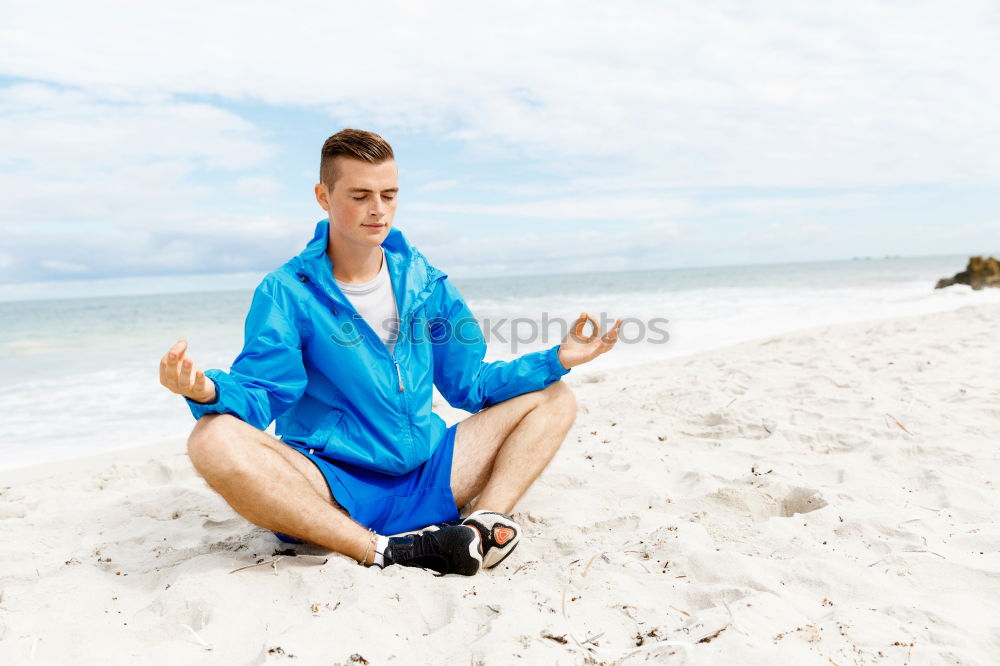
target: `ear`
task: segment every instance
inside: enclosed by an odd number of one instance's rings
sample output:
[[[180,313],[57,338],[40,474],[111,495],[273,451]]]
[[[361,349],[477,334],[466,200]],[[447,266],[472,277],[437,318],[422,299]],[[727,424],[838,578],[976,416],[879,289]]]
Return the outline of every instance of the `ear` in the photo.
[[[328,188],[322,183],[315,184],[314,190],[316,199],[321,208],[329,214],[329,193],[330,195]]]

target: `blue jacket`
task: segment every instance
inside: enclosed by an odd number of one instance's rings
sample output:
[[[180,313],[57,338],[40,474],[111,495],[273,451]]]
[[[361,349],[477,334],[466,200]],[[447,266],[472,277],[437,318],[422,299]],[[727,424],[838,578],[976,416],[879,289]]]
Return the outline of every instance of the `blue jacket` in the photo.
[[[317,454],[391,475],[404,474],[428,460],[447,429],[444,420],[432,411],[432,384],[452,406],[473,412],[527,392],[542,389],[568,372],[557,359],[558,345],[508,361],[483,362],[486,346],[480,327],[455,286],[416,249],[409,244],[399,229],[392,229],[382,244],[399,311],[400,327],[393,355],[334,282],[331,262],[327,254],[328,220],[318,222],[314,236],[303,252],[266,276],[256,289],[245,325],[245,345],[228,373],[215,369],[206,371],[218,390],[215,403],[202,404],[187,400],[195,419],[207,413],[229,413],[262,430],[276,420],[276,432],[282,439],[315,449]]]

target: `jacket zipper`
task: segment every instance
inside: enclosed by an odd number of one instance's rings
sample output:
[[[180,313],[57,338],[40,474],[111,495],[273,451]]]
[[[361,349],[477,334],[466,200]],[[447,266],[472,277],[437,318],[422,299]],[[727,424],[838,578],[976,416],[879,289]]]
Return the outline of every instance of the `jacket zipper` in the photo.
[[[399,392],[404,392],[405,390],[404,384],[401,376],[401,372],[398,363],[393,354],[392,360],[395,367],[398,380],[398,388]]]
[[[404,392],[405,388],[398,363],[395,358],[394,354],[389,353],[388,349],[368,323],[360,315],[355,309],[349,308],[350,312],[358,317],[360,321],[360,325],[369,329],[372,335],[367,337],[373,338],[377,341],[379,346],[386,352],[393,364],[397,375],[398,387],[398,392]],[[333,298],[320,287],[321,290],[330,302],[330,306],[333,314],[337,315],[337,308]],[[305,283],[315,284],[306,275],[299,273],[299,280]],[[399,329],[402,330],[402,318],[401,316]]]
[[[413,438],[412,425],[405,395],[405,386],[402,377],[399,365],[395,357],[394,353],[390,353],[381,340],[368,323],[362,319],[362,325],[368,328],[374,338],[380,343],[382,348],[390,358],[394,366],[397,375],[398,385],[398,393],[404,394],[400,396],[402,409],[408,437],[410,441],[410,449],[411,457],[413,454]],[[333,314],[337,315],[335,301],[329,294],[323,293],[331,302],[331,306]],[[400,332],[404,330],[403,321],[407,318],[400,314],[399,330]],[[303,274],[300,274],[300,281],[315,284]],[[357,314],[356,310],[349,307],[347,310]],[[435,282],[441,277],[435,277],[430,284]],[[398,343],[401,336],[397,336]],[[321,291],[326,291],[320,287]]]

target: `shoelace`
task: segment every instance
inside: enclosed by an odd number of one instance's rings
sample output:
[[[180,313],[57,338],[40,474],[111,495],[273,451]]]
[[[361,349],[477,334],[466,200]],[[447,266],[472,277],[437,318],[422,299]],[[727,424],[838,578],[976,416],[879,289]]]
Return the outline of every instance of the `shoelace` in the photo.
[[[444,576],[448,568],[448,560],[442,552],[439,542],[432,534],[416,534],[411,537],[411,544],[408,548],[408,552],[404,562],[396,562],[405,566],[412,561],[422,568],[433,570],[440,576]],[[441,568],[426,564],[428,559],[435,563],[440,562]]]

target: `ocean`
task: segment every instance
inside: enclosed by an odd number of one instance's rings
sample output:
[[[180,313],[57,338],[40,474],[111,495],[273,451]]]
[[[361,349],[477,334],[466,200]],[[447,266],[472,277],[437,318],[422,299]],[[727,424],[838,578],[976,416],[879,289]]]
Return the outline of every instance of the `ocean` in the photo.
[[[258,275],[238,275],[3,286],[0,294],[0,377],[0,403],[4,428],[0,441],[0,470],[185,438],[193,423],[183,400],[158,385],[158,362],[168,347],[181,337],[189,339],[191,354],[201,366],[227,368],[242,346],[242,324]],[[626,319],[617,348],[573,373],[604,372],[800,329],[846,322],[950,310],[967,305],[1000,302],[1000,289],[974,292],[964,285],[934,291],[936,279],[963,270],[967,257],[952,256],[551,275],[454,280],[487,333],[489,360],[509,358],[559,343],[566,324],[583,311],[610,322],[619,317]]]

